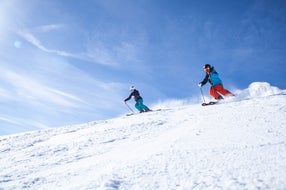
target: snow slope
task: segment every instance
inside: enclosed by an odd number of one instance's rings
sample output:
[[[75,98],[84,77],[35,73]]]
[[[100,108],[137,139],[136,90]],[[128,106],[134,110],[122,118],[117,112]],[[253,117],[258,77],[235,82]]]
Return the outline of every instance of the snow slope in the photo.
[[[204,107],[197,105],[186,105],[160,111],[121,117],[104,121],[98,121],[80,125],[31,132],[0,137],[0,189],[48,189],[75,189],[103,189],[109,190],[160,189],[164,190],[181,189],[286,189],[286,91],[271,86],[267,83],[254,83],[234,97],[216,105]]]

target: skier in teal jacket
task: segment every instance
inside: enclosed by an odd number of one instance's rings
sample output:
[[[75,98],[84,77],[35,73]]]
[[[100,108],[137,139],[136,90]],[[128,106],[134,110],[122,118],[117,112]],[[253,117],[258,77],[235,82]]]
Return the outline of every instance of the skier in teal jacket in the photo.
[[[130,89],[131,93],[128,98],[127,98],[124,100],[125,104],[127,100],[128,101],[133,97],[136,103],[135,106],[136,108],[140,113],[145,112],[151,111],[147,106],[143,104],[143,99],[140,95],[138,90],[136,90],[135,86],[131,86]]]

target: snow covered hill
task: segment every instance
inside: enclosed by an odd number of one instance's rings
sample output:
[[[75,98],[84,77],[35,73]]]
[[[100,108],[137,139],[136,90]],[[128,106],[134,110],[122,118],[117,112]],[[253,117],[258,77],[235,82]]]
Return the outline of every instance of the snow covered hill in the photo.
[[[31,132],[0,137],[0,189],[33,189],[37,190],[44,189],[72,189],[77,190],[82,189],[131,190],[138,189],[147,190],[160,189],[164,190],[191,189],[286,189],[286,91],[271,86],[267,83],[253,83],[246,89],[240,92],[238,96],[224,101],[216,105],[204,107],[200,105],[186,105],[160,111],[152,112],[130,116],[126,116],[104,121],[98,121],[80,125]]]

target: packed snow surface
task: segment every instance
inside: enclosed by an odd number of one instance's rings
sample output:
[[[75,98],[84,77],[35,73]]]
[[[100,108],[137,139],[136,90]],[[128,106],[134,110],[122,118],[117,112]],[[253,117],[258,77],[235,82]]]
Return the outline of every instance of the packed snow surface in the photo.
[[[82,189],[131,190],[151,190],[155,189],[170,190],[183,189],[187,190],[196,189],[286,189],[286,95],[285,90],[281,90],[266,83],[257,83],[250,84],[248,89],[242,91],[235,97],[226,99],[219,104],[203,107],[199,104],[191,104],[169,108],[162,106],[163,110],[128,116],[124,115],[114,119],[103,121],[97,121],[85,124],[30,132],[0,137],[0,190],[21,189],[49,190],[54,189],[77,190]]]

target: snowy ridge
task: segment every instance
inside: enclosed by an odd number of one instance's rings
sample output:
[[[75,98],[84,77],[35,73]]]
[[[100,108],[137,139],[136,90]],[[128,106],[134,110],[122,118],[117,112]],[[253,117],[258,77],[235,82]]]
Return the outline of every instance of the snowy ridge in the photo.
[[[199,105],[186,105],[160,111],[121,117],[104,121],[98,121],[75,126],[69,126],[0,137],[0,189],[104,189],[109,190],[124,189],[160,189],[164,190],[173,189],[286,189],[286,113],[286,95],[285,90],[281,90],[266,83],[252,83],[249,88],[240,92],[237,97],[226,100],[220,104],[207,107],[203,107]]]

